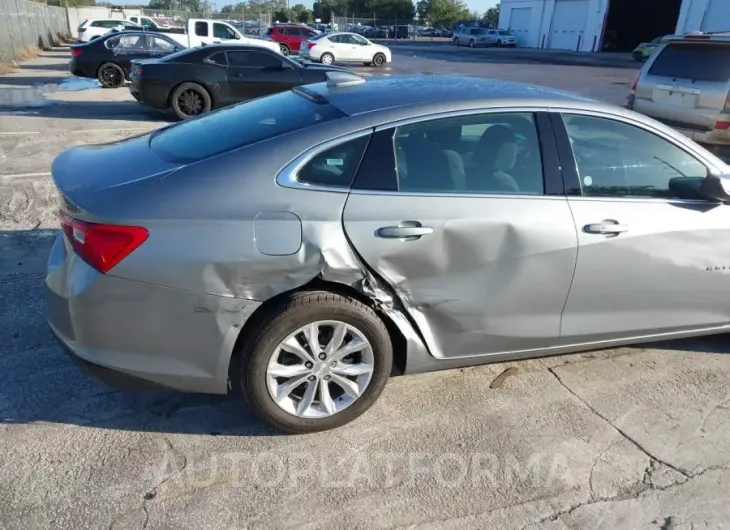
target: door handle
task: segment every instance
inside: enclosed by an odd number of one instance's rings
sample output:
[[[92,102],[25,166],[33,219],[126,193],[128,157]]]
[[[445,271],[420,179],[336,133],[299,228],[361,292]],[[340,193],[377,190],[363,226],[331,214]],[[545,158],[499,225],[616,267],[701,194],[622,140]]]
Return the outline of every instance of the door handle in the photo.
[[[423,226],[419,221],[402,221],[399,225],[393,226],[380,227],[376,232],[377,237],[389,239],[393,239],[416,240],[425,235],[433,233],[433,227]]]
[[[618,221],[610,219],[601,221],[600,223],[589,224],[584,226],[584,231],[588,233],[601,234],[617,234],[627,232],[630,228],[626,225],[621,225]]]

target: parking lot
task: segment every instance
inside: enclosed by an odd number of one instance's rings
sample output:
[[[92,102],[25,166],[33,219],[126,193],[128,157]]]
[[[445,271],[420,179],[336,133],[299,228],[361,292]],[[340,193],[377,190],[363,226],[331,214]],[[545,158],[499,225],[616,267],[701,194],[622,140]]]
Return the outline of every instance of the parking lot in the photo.
[[[52,160],[64,147],[105,142],[147,132],[168,122],[137,105],[126,88],[105,90],[67,75],[68,50],[58,50],[22,64],[14,74],[0,77],[0,404],[0,528],[120,528],[595,528],[718,528],[730,526],[727,492],[730,484],[730,339],[726,335],[393,378],[377,403],[361,418],[339,430],[304,436],[282,436],[264,426],[235,398],[156,392],[125,393],[105,388],[85,378],[54,342],[46,326],[43,282],[46,257],[56,230],[56,198],[49,174]],[[501,50],[475,50],[428,43],[393,44],[394,64],[384,69],[358,68],[370,75],[456,74],[540,83],[623,105],[636,69],[628,60]]]

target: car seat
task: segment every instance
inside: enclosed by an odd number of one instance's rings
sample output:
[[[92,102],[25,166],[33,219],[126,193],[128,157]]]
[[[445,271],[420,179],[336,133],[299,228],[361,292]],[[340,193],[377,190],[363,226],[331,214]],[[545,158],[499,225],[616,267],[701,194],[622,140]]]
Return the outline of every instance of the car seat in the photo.
[[[494,192],[501,193],[520,192],[520,188],[512,174],[517,158],[518,146],[516,137],[509,127],[502,125],[494,125],[487,128],[479,139],[474,154],[474,167],[467,176],[466,187],[469,191],[475,191],[489,193]]]

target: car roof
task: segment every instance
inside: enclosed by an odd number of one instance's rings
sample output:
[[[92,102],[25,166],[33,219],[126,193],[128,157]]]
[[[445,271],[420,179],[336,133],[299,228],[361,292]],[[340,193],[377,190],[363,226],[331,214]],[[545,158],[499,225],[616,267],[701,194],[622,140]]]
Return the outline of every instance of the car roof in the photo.
[[[481,100],[486,104],[490,101],[518,102],[523,103],[528,100],[538,105],[552,106],[567,105],[571,103],[586,102],[599,103],[593,99],[547,87],[507,81],[452,75],[425,75],[424,74],[369,78],[364,82],[353,86],[333,87],[323,83],[308,85],[309,89],[319,94],[346,113],[352,115],[401,107],[435,107],[444,106],[442,110],[447,111],[449,106],[455,107]]]

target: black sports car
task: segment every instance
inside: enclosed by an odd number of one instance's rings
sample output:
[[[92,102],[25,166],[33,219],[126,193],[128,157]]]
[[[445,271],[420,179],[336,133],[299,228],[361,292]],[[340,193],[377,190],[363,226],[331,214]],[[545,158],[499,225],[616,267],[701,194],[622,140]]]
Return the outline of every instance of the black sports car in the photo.
[[[72,58],[69,64],[69,71],[78,77],[97,78],[103,87],[110,88],[122,86],[129,77],[130,62],[134,59],[145,59],[162,57],[185,49],[181,44],[164,35],[145,31],[122,31],[105,34],[87,43],[73,45],[71,48]]]
[[[336,71],[351,72],[345,68],[294,60],[266,48],[233,44],[217,44],[187,49],[159,59],[135,60],[132,64],[130,92],[140,103],[160,110],[171,110],[181,119],[192,117],[220,107],[290,89],[295,86],[326,81],[326,73]]]

